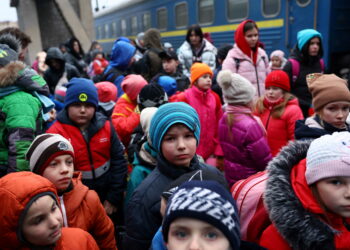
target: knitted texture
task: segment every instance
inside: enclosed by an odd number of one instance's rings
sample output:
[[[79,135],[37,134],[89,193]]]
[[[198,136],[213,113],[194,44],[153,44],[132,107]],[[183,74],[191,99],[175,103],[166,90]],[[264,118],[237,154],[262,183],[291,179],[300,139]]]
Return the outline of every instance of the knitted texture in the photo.
[[[213,74],[213,72],[212,71],[208,65],[204,63],[194,63],[191,68],[190,70],[191,74],[190,81],[191,79],[191,84],[194,84],[201,76],[205,74],[209,74],[212,78]]]
[[[267,76],[265,80],[265,88],[272,87],[278,87],[288,92],[290,92],[290,82],[287,73],[281,70],[275,70],[270,73]]]
[[[89,103],[93,105],[97,108],[98,104],[98,96],[97,89],[92,81],[84,78],[72,78],[67,85],[67,89],[65,98],[64,103],[65,107],[67,107],[71,104],[76,103]]]
[[[302,30],[297,33],[298,49],[301,50],[302,50],[305,44],[311,39],[315,37],[320,37],[318,38],[322,39],[322,34],[317,31],[313,29],[305,29],[303,30]]]

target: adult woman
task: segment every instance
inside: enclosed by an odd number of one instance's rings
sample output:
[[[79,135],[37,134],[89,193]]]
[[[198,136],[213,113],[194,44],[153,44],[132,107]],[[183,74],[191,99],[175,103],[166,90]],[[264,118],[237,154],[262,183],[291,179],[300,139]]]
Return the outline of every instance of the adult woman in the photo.
[[[68,41],[66,45],[67,49],[67,53],[64,54],[65,59],[67,63],[74,65],[78,70],[81,76],[87,78],[88,78],[87,71],[87,65],[84,60],[84,52],[78,39],[77,39],[73,37]]]
[[[253,20],[246,20],[239,24],[234,36],[235,42],[233,49],[230,50],[226,58],[223,63],[222,68],[223,70],[227,69],[232,71],[233,73],[237,73],[249,80],[255,87],[257,96],[263,96],[265,88],[264,83],[265,79],[267,75],[270,71],[268,63],[268,58],[266,53],[260,46],[258,28],[256,24]]]
[[[186,40],[180,47],[178,51],[178,58],[182,66],[183,75],[184,73],[188,77],[190,77],[190,69],[193,63],[198,62],[204,63],[208,65],[214,72],[216,65],[216,53],[217,49],[209,41],[205,39],[201,27],[196,24],[189,27],[187,31]]]

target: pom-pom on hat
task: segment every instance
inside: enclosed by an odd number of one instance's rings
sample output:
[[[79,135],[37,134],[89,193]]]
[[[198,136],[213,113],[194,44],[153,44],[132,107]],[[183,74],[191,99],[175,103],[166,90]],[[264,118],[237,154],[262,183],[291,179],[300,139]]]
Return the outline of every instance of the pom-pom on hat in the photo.
[[[97,88],[98,94],[99,102],[106,103],[110,102],[111,101],[116,102],[117,100],[117,96],[118,92],[117,88],[113,83],[106,81],[102,82],[100,82],[95,84],[96,88]]]
[[[195,109],[194,109],[189,105],[180,101],[175,103],[168,103],[161,106],[159,108],[152,118],[149,131],[149,135],[153,146],[158,153],[161,152],[161,143],[164,136],[170,127],[175,124],[182,124],[188,127],[192,132],[193,130],[194,135],[197,140],[197,145],[199,144],[200,134],[200,123],[198,115]]]
[[[191,79],[191,84],[194,84],[201,76],[205,74],[209,74],[212,78],[213,77],[213,73],[211,69],[207,64],[203,63],[198,63],[198,62],[193,64],[190,70],[191,74],[190,81]]]
[[[233,73],[229,70],[223,70],[219,72],[217,77],[217,81],[219,85],[222,89],[224,102],[228,104],[243,104],[243,105],[247,104],[253,100],[256,91],[253,85],[245,78],[239,75],[240,74]]]
[[[170,226],[172,222],[179,218],[187,218],[196,219],[207,223],[213,226],[222,232],[230,243],[231,249],[240,249],[240,224],[235,201],[230,193],[220,184],[214,181],[200,181],[192,180],[181,185],[168,202],[165,215],[162,226],[162,231],[165,242],[168,242],[168,235]]]
[[[38,174],[42,174],[46,168],[55,157],[66,154],[71,155],[74,159],[74,150],[71,144],[67,139],[62,136],[58,134],[47,134],[49,133],[37,136],[29,147],[26,153],[26,158],[29,162],[29,166],[31,171]]]
[[[306,161],[306,170],[305,175],[308,186],[316,182],[325,178],[340,176],[346,177],[350,177],[350,132],[336,132],[331,135],[325,135],[316,139],[311,143],[309,148],[307,152]]]
[[[168,97],[163,88],[157,84],[156,83],[152,83],[144,86],[140,92],[137,98],[137,103],[141,112],[144,108],[151,107],[158,107],[168,102]]]
[[[306,80],[310,91],[312,96],[312,103],[315,110],[318,111],[322,109],[325,105],[332,102],[343,101],[350,102],[350,92],[348,88],[346,80],[340,78],[334,74],[328,74],[314,73],[306,76]]]
[[[123,80],[121,84],[122,89],[132,101],[136,101],[138,95],[143,87],[148,84],[146,80],[140,75],[132,74],[128,75],[123,79]]]
[[[13,61],[14,61],[18,60],[18,56],[17,52],[11,49],[8,45],[4,44],[0,44],[0,66],[5,66],[9,63]]]
[[[67,89],[64,104],[66,108],[71,104],[76,103],[89,103],[93,105],[97,108],[98,104],[98,96],[97,89],[92,81],[84,78],[72,78],[67,85]]]
[[[285,91],[290,92],[290,81],[288,76],[287,73],[281,70],[275,70],[270,73],[267,76],[265,80],[265,88],[272,87],[277,87],[282,89]]]

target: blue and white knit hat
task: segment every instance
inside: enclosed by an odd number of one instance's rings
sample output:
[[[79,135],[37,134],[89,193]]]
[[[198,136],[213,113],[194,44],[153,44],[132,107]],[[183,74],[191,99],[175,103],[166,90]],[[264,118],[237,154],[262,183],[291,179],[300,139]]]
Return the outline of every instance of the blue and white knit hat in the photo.
[[[183,102],[178,102],[174,103],[168,103],[161,106],[159,108],[152,118],[150,127],[149,131],[149,135],[153,146],[158,153],[161,152],[161,143],[164,136],[170,127],[175,124],[183,124],[187,126],[194,134],[197,140],[197,145],[199,144],[200,134],[200,123],[198,115],[195,109],[194,109],[189,105]]]
[[[168,242],[168,234],[171,223],[179,218],[187,218],[196,219],[208,223],[221,231],[225,235],[231,246],[231,249],[240,249],[240,227],[236,204],[230,193],[221,185],[215,181],[202,181],[192,180],[181,185],[168,202],[165,215],[162,226],[162,231],[165,242]]]
[[[336,132],[331,135],[325,135],[315,140],[311,143],[307,153],[306,160],[306,171],[305,175],[308,186],[316,182],[325,178],[333,177],[338,176],[343,176],[350,177],[350,132]]]

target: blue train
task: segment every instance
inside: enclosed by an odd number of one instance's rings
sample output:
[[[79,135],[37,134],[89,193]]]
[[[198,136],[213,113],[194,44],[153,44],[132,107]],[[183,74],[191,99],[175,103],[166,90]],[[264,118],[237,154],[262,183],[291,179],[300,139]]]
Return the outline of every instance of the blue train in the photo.
[[[350,0],[344,0],[131,0],[107,10],[104,10],[94,16],[95,24],[96,38],[104,47],[106,51],[110,50],[115,39],[120,36],[125,36],[133,38],[139,33],[153,27],[158,28],[161,32],[163,42],[169,42],[177,49],[185,39],[186,32],[189,25],[196,23],[200,24],[204,32],[210,32],[215,46],[219,47],[223,44],[233,43],[234,30],[243,19],[255,19],[260,30],[260,38],[263,43],[268,54],[277,49],[282,49],[288,55],[296,42],[296,36],[298,31],[305,28],[314,28],[323,34],[324,58],[328,69],[332,72],[338,73],[344,68],[349,68],[350,62]]]

